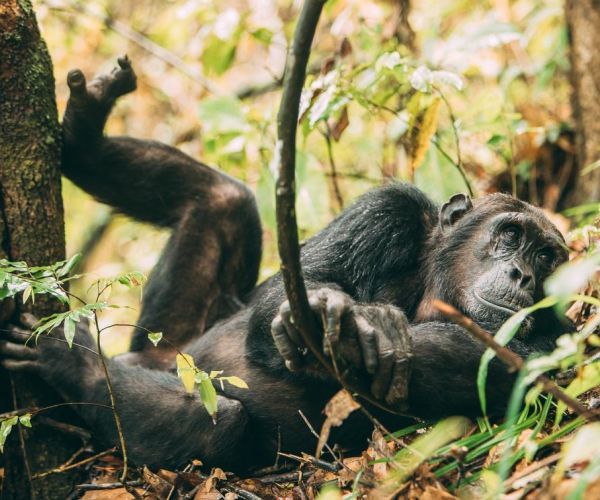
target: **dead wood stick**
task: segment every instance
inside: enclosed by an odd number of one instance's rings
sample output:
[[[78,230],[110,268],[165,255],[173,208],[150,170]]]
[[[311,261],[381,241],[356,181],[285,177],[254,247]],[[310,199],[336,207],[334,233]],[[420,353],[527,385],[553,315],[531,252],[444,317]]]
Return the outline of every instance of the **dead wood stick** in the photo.
[[[472,320],[464,315],[452,306],[442,301],[434,300],[433,305],[445,316],[454,323],[462,327],[466,330],[474,337],[483,343],[488,347],[494,350],[498,358],[514,371],[521,370],[526,362],[517,354],[508,348],[500,345],[496,342],[491,334],[482,328]],[[555,383],[543,374],[541,374],[536,377],[535,381],[541,385],[544,391],[550,394],[564,403],[576,413],[581,416],[591,421],[600,419],[600,413],[596,410],[591,410],[587,408],[577,400],[569,396]]]

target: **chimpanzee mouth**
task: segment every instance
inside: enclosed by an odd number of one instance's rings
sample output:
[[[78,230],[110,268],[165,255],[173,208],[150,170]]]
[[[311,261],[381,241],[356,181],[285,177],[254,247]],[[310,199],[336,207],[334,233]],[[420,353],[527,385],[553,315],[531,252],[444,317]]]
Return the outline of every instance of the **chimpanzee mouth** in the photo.
[[[503,303],[501,304],[485,299],[475,291],[472,291],[476,299],[486,306],[512,315],[514,314],[524,307],[532,304],[523,304],[519,305],[515,304],[509,304]]]

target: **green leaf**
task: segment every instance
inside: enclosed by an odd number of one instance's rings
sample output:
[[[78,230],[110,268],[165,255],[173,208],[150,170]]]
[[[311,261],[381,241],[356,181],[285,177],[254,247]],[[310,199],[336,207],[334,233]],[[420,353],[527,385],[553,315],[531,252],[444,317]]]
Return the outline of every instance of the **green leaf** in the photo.
[[[134,272],[129,272],[122,274],[115,278],[117,282],[131,288],[142,286],[147,280],[146,276],[142,273],[137,271],[132,271]]]
[[[73,341],[75,335],[76,327],[76,321],[70,316],[65,319],[63,329],[65,338],[70,348],[72,347]]]
[[[225,41],[215,36],[210,36],[207,40],[201,59],[204,67],[208,73],[214,73],[217,75],[221,75],[230,68],[235,58],[237,47],[237,39]]]
[[[31,428],[32,427],[31,422],[31,415],[32,414],[29,413],[19,416],[19,421],[21,425]]]
[[[596,252],[588,257],[571,262],[566,263],[558,267],[556,271],[548,278],[544,284],[544,288],[547,295],[552,295],[563,298],[584,288],[590,279],[598,272],[600,264],[600,252]]]
[[[199,385],[199,392],[201,400],[205,407],[208,413],[214,418],[217,412],[217,394],[215,389],[210,378],[205,372],[201,372],[207,376],[203,377]]]
[[[247,124],[241,101],[232,97],[221,96],[217,97],[205,99],[198,105],[198,114],[204,128],[207,132],[215,134],[221,134],[235,132],[242,132],[247,128]]]
[[[259,28],[251,33],[252,37],[267,46],[269,46],[272,40],[273,36],[273,32],[266,28]]]
[[[177,354],[176,359],[177,375],[182,381],[187,393],[191,394],[194,390],[196,382],[195,377],[197,369],[191,355],[183,353],[181,354]]]
[[[58,276],[61,277],[68,275],[73,269],[81,259],[82,255],[81,253],[77,253],[67,260],[59,262],[60,263],[55,264],[55,271]]]
[[[9,436],[12,429],[16,424],[18,420],[18,416],[15,416],[2,420],[0,424],[0,452],[4,452],[4,445],[8,436]]]
[[[239,377],[235,376],[229,376],[227,377],[222,377],[222,380],[226,381],[232,385],[236,387],[244,389],[248,389],[248,385],[247,384],[244,380]]]
[[[148,338],[153,344],[156,347],[163,337],[163,333],[161,332],[155,332],[151,333],[148,333]]]

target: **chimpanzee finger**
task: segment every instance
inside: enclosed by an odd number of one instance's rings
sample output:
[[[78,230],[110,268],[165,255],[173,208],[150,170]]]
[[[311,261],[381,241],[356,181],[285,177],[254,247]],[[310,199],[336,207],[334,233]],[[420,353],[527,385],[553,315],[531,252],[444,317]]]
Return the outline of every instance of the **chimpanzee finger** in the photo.
[[[32,332],[14,325],[8,325],[6,329],[0,329],[0,337],[15,343],[21,344],[25,344],[32,336]]]
[[[364,365],[368,373],[372,375],[376,372],[378,364],[378,357],[377,344],[375,336],[375,331],[365,318],[359,315],[355,315],[355,321],[357,329],[357,334],[361,349]]]
[[[378,367],[373,379],[371,390],[374,396],[378,399],[384,398],[387,393],[390,383],[395,359],[393,346],[389,339],[379,331],[375,331],[375,337],[377,345],[378,357]]]
[[[13,298],[6,298],[0,302],[0,324],[4,324],[8,322],[12,317],[15,311],[15,302]]]
[[[7,359],[3,360],[0,360],[0,366],[5,369],[9,371],[25,371],[34,372],[38,370],[39,364],[35,361],[24,361],[16,360]]]
[[[336,350],[337,346],[339,345],[340,339],[341,318],[344,311],[345,306],[342,294],[328,294],[322,296],[321,299],[325,301],[325,333],[332,349]]]
[[[22,326],[28,329],[33,329],[35,326],[39,321],[37,317],[30,313],[23,313],[19,316],[19,320]]]
[[[292,371],[298,370],[302,366],[303,360],[301,355],[298,350],[298,346],[294,344],[290,338],[286,327],[283,322],[281,315],[277,315],[273,321],[271,327],[272,337],[279,352],[284,359],[287,368]]]
[[[411,367],[410,357],[402,359],[397,359],[394,366],[394,370],[392,378],[386,398],[386,402],[391,406],[395,406],[407,400],[408,396],[408,388],[410,379]]]
[[[296,344],[296,346],[301,348],[305,346],[304,345],[301,337],[294,323],[293,319],[290,305],[288,301],[285,301],[280,307],[279,312],[279,316],[281,316],[284,325],[288,331],[288,335],[292,341]]]
[[[13,359],[16,360],[33,360],[37,359],[38,355],[37,350],[33,349],[22,344],[19,344],[2,340],[0,343],[0,357]]]

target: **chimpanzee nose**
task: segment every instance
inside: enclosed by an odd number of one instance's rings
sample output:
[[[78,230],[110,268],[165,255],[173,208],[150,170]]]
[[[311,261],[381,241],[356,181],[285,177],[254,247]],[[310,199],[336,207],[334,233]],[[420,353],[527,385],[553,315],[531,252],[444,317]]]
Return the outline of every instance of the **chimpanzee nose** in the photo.
[[[533,291],[535,286],[533,275],[524,271],[523,268],[516,264],[513,264],[510,270],[509,274],[511,278],[516,281],[521,289],[529,291]]]

